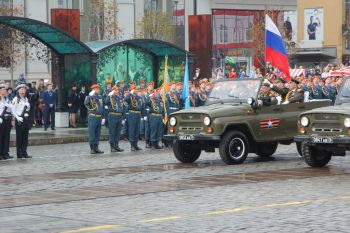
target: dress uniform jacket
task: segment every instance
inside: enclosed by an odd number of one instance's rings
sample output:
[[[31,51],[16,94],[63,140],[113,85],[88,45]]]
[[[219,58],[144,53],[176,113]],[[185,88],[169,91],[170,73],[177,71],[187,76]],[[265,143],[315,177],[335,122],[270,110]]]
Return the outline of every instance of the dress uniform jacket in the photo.
[[[304,90],[302,89],[293,89],[295,90],[290,90],[287,95],[286,97],[286,101],[288,101],[290,103],[300,103],[304,101]]]
[[[96,95],[92,96],[88,95],[85,99],[84,103],[86,107],[88,110],[88,122],[89,140],[89,144],[92,145],[98,145],[100,140],[101,126],[104,109],[103,106],[103,100],[101,95]]]
[[[137,143],[139,139],[140,133],[140,127],[141,119],[144,115],[144,104],[141,97],[130,93],[125,98],[126,103],[127,101],[128,107],[128,111],[129,115],[128,118],[129,123],[128,128],[129,137],[129,141]]]
[[[122,123],[124,118],[124,114],[125,110],[123,98],[122,97],[118,95],[113,95],[115,96],[107,96],[105,99],[105,104],[108,108],[108,119],[109,125],[108,123],[109,135],[109,141],[111,145],[113,145],[119,142],[120,136],[121,135]]]
[[[163,101],[159,98],[150,98],[148,102],[147,101],[147,106],[149,106],[150,112],[149,118],[150,130],[150,141],[153,142],[157,142],[161,141],[163,137],[164,127],[163,121],[164,113],[164,106]]]
[[[10,158],[9,153],[10,134],[12,126],[11,123],[12,117],[10,101],[5,97],[4,98],[0,98],[0,159],[5,159]]]

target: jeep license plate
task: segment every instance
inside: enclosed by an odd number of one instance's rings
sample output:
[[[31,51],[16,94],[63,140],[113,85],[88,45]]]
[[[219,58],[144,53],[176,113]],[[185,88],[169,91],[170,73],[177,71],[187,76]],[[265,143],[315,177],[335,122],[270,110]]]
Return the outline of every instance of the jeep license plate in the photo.
[[[192,135],[180,135],[179,138],[179,140],[194,140],[194,136]]]
[[[333,139],[328,137],[313,137],[312,140],[313,143],[333,143]]]

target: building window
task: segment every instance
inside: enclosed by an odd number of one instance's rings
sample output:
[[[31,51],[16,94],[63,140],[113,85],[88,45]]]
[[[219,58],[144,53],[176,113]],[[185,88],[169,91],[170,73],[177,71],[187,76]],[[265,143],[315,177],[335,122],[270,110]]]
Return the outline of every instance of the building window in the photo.
[[[12,5],[13,4],[13,0],[0,0],[0,6],[4,7],[8,7]]]
[[[64,8],[64,0],[58,0],[58,8]]]
[[[84,15],[84,1],[86,0],[79,0],[79,5],[80,15]]]

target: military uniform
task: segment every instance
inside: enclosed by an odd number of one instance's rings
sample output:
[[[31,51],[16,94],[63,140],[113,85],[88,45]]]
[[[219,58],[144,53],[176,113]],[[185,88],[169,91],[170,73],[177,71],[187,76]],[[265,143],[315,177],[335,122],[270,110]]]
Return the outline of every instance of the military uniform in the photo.
[[[128,126],[129,140],[131,144],[131,149],[132,151],[141,150],[141,149],[137,144],[139,139],[140,131],[140,127],[141,117],[143,117],[144,113],[144,106],[141,97],[131,93],[125,97],[125,100],[128,104],[128,110],[129,114],[128,118],[129,124]],[[132,88],[133,91],[137,88]]]
[[[286,97],[286,101],[288,101],[290,103],[300,103],[304,102],[304,90],[302,89],[297,88],[293,90],[291,90],[289,91]]]
[[[198,97],[198,106],[204,106],[207,100],[207,95],[206,91],[202,90],[199,90]]]
[[[272,91],[270,91],[267,93],[260,92],[258,96],[258,100],[261,100],[264,107],[265,106],[277,105],[278,101],[274,92]]]
[[[109,135],[109,141],[111,148],[111,152],[120,152],[125,151],[119,147],[119,143],[122,126],[124,115],[124,107],[123,98],[119,95],[113,95],[113,93],[110,93],[105,99],[105,106],[108,106],[108,119],[109,125],[108,123]],[[114,90],[111,91],[114,92]]]
[[[286,99],[287,94],[289,93],[289,89],[285,87],[281,88],[281,89],[276,86],[273,85],[271,89],[271,90],[280,95],[283,101],[287,100]]]
[[[12,117],[10,101],[4,96],[5,97],[0,98],[0,160],[14,158],[9,155],[10,132],[12,127],[11,122]],[[6,88],[5,87],[5,85],[0,85],[0,89]]]
[[[28,140],[30,125],[30,117],[29,119],[30,111],[30,104],[27,97],[17,95],[12,101],[12,113],[16,120],[15,122],[16,128],[16,142],[17,158],[32,158],[28,155],[27,150],[28,144]],[[26,88],[25,84],[21,84],[16,87],[16,91],[22,88]]]
[[[163,118],[165,113],[164,112],[164,105],[161,99],[162,98],[156,97],[157,98],[151,97],[147,103],[149,107],[150,111],[149,117],[150,131],[150,141],[152,142],[152,146],[156,149],[161,149],[160,145],[159,147],[159,142],[162,141],[163,137],[164,127]]]
[[[189,91],[190,105],[191,107],[195,107],[198,106],[198,94],[193,91]]]
[[[44,109],[44,126],[46,131],[50,121],[51,129],[54,130],[55,128],[55,108],[57,97],[57,93],[53,90],[47,90],[43,93]]]
[[[176,92],[172,91],[166,95],[167,103],[167,113],[168,115],[172,113],[180,110],[180,100],[177,95]]]
[[[321,87],[321,86],[318,85],[316,86],[311,87],[310,96],[313,99],[324,99],[325,97],[325,96]]]
[[[323,93],[325,97],[325,99],[330,99],[332,104],[333,105],[334,105],[337,93],[337,91],[336,87],[329,85],[325,85],[327,86],[323,86],[322,89]]]
[[[86,98],[84,102],[85,105],[88,110],[88,125],[89,141],[91,152],[89,153],[94,154],[98,154],[105,153],[102,151],[98,149],[100,138],[102,121],[103,113],[104,113],[103,100],[102,96],[97,93],[98,85],[94,84],[91,88],[93,89]]]

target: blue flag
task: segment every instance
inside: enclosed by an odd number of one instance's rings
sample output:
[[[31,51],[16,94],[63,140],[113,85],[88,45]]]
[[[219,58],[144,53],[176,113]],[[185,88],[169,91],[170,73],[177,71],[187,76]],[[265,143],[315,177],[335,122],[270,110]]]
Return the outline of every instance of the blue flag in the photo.
[[[190,107],[189,90],[189,75],[188,58],[186,53],[186,60],[185,69],[183,85],[182,97],[185,104],[185,109],[191,108]]]

